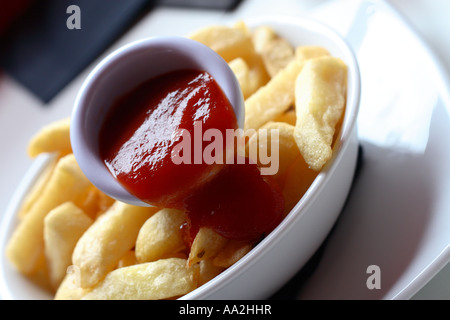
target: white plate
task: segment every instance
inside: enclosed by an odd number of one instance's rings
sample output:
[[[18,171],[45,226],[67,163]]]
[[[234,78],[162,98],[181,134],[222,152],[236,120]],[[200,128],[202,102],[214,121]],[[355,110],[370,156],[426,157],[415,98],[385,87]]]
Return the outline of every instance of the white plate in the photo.
[[[347,205],[328,241],[316,270],[301,289],[296,297],[302,299],[410,299],[450,261],[450,143],[450,105],[449,82],[440,63],[434,55],[403,19],[392,8],[382,1],[341,1],[337,11],[333,4],[317,9],[313,14],[349,35],[359,58],[364,46],[371,47],[377,40],[385,43],[395,58],[390,64],[394,66],[383,81],[389,82],[393,78],[400,77],[399,72],[403,72],[405,63],[395,52],[403,52],[406,40],[409,55],[402,58],[416,63],[410,65],[410,72],[407,76],[418,84],[419,90],[409,90],[401,81],[391,88],[399,97],[408,95],[412,102],[410,110],[421,109],[423,117],[408,125],[419,124],[419,135],[410,141],[409,147],[400,139],[395,142],[380,139],[376,132],[360,132],[364,154],[363,166]],[[368,60],[360,59],[362,79],[362,102],[358,127],[368,123],[365,117],[372,111],[367,108],[368,97],[389,94],[381,80],[376,87],[367,87],[367,70],[373,69]],[[380,289],[369,289],[366,282],[374,274],[367,268],[373,264],[379,267]],[[419,86],[426,88],[435,87],[437,99],[423,100],[425,92]],[[383,69],[383,63],[381,52],[374,51],[372,63]],[[387,118],[399,111],[399,105],[392,101]],[[356,18],[345,19],[338,15],[344,12]],[[379,121],[380,131],[384,122],[375,117],[374,122]],[[415,106],[418,101],[429,104]],[[380,28],[381,22],[390,29]],[[403,119],[397,118],[399,128]],[[331,15],[342,18],[332,20]],[[422,153],[424,141],[428,143]],[[423,66],[427,66],[427,70],[423,71]],[[421,72],[427,72],[426,78]]]

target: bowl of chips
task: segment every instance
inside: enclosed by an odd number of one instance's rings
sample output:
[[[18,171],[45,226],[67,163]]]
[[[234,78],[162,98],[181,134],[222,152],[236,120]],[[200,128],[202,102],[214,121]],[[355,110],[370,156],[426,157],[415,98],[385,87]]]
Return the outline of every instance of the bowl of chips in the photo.
[[[356,123],[359,106],[360,84],[358,64],[350,47],[336,32],[324,25],[308,18],[262,17],[225,25],[207,26],[186,36],[213,48],[229,65],[239,82],[245,101],[245,130],[253,130],[246,145],[262,148],[258,137],[268,129],[277,131],[277,136],[269,136],[275,143],[279,161],[275,177],[284,197],[284,217],[280,224],[264,238],[251,242],[228,239],[207,228],[200,229],[188,248],[178,232],[185,222],[184,213],[170,208],[138,207],[111,198],[92,185],[78,166],[70,146],[70,119],[64,119],[43,128],[31,139],[28,148],[29,155],[36,159],[11,202],[2,225],[1,291],[4,298],[19,299],[266,299],[298,272],[318,249],[333,226],[343,207],[351,186],[357,162],[358,146]],[[255,162],[264,164],[263,159],[255,158]]]

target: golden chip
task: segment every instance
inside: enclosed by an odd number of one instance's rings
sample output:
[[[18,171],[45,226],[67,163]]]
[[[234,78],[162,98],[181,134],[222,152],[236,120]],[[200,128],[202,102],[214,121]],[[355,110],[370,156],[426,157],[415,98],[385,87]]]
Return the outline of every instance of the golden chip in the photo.
[[[72,152],[70,140],[70,118],[67,118],[57,121],[43,127],[30,141],[28,147],[28,155],[33,158],[42,153],[60,152],[64,154],[70,153]]]
[[[137,237],[135,249],[136,253],[136,258],[139,263],[153,261],[176,254],[185,249],[185,244],[180,229],[186,219],[184,212],[174,209],[165,209],[160,210],[147,220],[140,229],[139,233]]]
[[[6,249],[6,253],[9,259],[18,270],[25,274],[29,274],[34,271],[39,258],[44,250],[44,220],[47,214],[53,209],[67,201],[71,201],[77,205],[85,196],[91,184],[82,172],[77,163],[72,153],[59,160],[47,184],[43,190],[41,195],[20,222],[9,241]]]
[[[65,276],[67,268],[72,264],[72,254],[76,244],[80,237],[88,228],[92,224],[93,220],[86,215],[82,210],[71,202],[65,202],[48,213],[44,220],[44,235],[45,253],[49,269],[50,280],[56,289]]]
[[[294,135],[298,146],[305,160],[313,170],[319,171],[332,156],[332,143],[336,125],[342,116],[344,111],[346,100],[347,68],[344,62],[338,58],[327,56],[307,61],[296,82],[296,110],[297,120]]]
[[[127,204],[118,201],[95,221],[79,240],[74,250],[72,258],[73,265],[77,266],[80,271],[80,287],[85,288],[92,287],[104,277],[109,272],[114,269],[122,257],[130,250],[134,247],[139,230],[146,220],[152,216],[158,209],[154,207],[140,207]]]
[[[108,273],[103,281],[82,297],[83,300],[146,300],[167,299],[181,296],[188,293],[197,287],[199,274],[198,267],[186,268],[186,259],[174,258],[168,258],[117,269]]]
[[[259,89],[245,101],[245,120],[244,129],[258,129],[267,122],[272,120],[284,113],[294,104],[295,98],[295,82],[306,61],[318,56],[327,55],[327,51],[317,47],[311,47],[300,47],[296,49],[296,58],[291,61],[286,67],[281,70],[265,85]]]

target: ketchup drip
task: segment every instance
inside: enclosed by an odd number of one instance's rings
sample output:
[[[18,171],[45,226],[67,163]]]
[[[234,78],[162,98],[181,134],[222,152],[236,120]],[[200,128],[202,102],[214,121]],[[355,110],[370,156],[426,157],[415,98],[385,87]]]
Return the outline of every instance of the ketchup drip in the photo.
[[[279,188],[270,177],[261,175],[259,168],[248,160],[243,164],[236,161],[232,164],[208,164],[203,161],[198,162],[198,156],[210,142],[201,140],[200,146],[196,145],[199,141],[194,138],[195,125],[201,123],[202,133],[210,129],[218,130],[222,136],[226,138],[226,129],[238,129],[236,117],[228,100],[213,78],[207,72],[194,70],[181,70],[162,75],[145,82],[116,101],[101,127],[99,139],[100,153],[111,174],[132,194],[143,201],[155,206],[185,210],[187,217],[187,238],[193,239],[200,227],[208,227],[227,238],[243,240],[257,240],[271,231],[281,220],[284,207],[284,201]],[[180,133],[184,129],[192,138],[189,142],[191,153],[183,163],[177,163],[172,159],[174,149],[184,139]]]

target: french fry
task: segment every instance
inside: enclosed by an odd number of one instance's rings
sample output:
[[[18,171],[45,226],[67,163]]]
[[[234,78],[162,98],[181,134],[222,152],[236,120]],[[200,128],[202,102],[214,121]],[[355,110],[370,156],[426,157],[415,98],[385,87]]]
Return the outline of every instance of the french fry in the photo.
[[[38,260],[40,256],[44,251],[44,237],[43,233],[44,225],[44,219],[49,212],[64,202],[72,201],[77,205],[84,196],[91,184],[82,172],[77,163],[72,153],[59,160],[52,175],[42,193],[30,210],[22,219],[12,235],[7,246],[6,251],[7,256],[14,266],[23,274],[31,274],[35,269]]]
[[[313,170],[319,171],[332,156],[332,143],[336,125],[344,112],[346,100],[347,68],[344,62],[338,58],[329,56],[309,60],[296,80],[296,110],[297,120],[294,134],[298,147],[306,162]]]
[[[250,96],[260,87],[268,82],[270,77],[265,67],[262,57],[255,51],[250,33],[245,24],[241,22],[232,27],[220,25],[211,26],[200,29],[189,36],[192,39],[202,43],[208,46],[220,55],[225,61],[229,63],[233,60],[238,59],[243,59],[248,67],[248,76],[246,80],[245,92],[246,96]]]
[[[67,269],[67,273],[60,285],[56,291],[54,298],[54,300],[81,300],[91,289],[89,288],[85,289],[80,287],[79,280],[79,271],[75,266],[71,266]]]
[[[82,203],[80,203],[80,208],[90,217],[95,220],[96,218],[110,208],[114,204],[115,200],[107,195],[101,191],[96,187],[93,184],[89,189]]]
[[[211,259],[207,259],[209,260],[204,260],[200,261],[199,266],[199,275],[198,286],[200,286],[206,283],[218,275],[225,270],[225,268],[214,264]]]
[[[254,53],[253,45],[249,36],[241,27],[232,27],[221,25],[215,25],[202,28],[189,35],[190,39],[197,41],[206,45],[212,49],[222,57],[225,61],[229,62],[240,57],[248,61],[250,60]]]
[[[72,254],[76,244],[81,236],[94,221],[89,217],[78,207],[71,202],[65,202],[48,213],[44,220],[44,237],[45,253],[48,265],[50,280],[54,287],[57,288],[65,276],[67,268],[72,264]]]
[[[264,62],[261,56],[255,52],[254,52],[248,63],[250,68],[249,73],[249,92],[248,96],[253,95],[258,89],[266,84],[270,80],[270,76],[267,71],[265,67]]]
[[[49,275],[49,270],[48,266],[44,252],[42,252],[39,257],[35,267],[32,274],[27,275],[27,277],[33,284],[49,293],[54,293],[55,288],[51,282]]]
[[[252,243],[244,241],[230,240],[222,250],[218,254],[212,261],[215,266],[225,268],[225,269],[229,267],[238,261],[249,252],[250,252],[254,245]]]
[[[29,156],[33,158],[42,153],[61,152],[59,153],[66,154],[71,153],[72,151],[70,140],[70,118],[66,118],[53,122],[48,125],[43,127],[40,131],[35,134],[29,142],[27,151]]]
[[[135,252],[134,250],[129,250],[119,261],[117,265],[117,268],[120,268],[133,265],[138,263],[137,262]]]
[[[303,67],[305,61],[319,56],[328,55],[327,51],[319,47],[304,46],[296,48],[296,58],[291,61],[285,68],[281,70],[265,85],[260,88],[245,101],[245,120],[244,129],[258,129],[267,122],[272,120],[279,116],[289,109],[294,103],[295,99],[295,83],[296,79]]]
[[[32,206],[34,206],[38,199],[38,198],[42,196],[42,193],[48,182],[53,172],[58,161],[59,157],[54,156],[43,170],[30,190],[25,197],[19,209],[18,213],[18,217],[21,219],[29,212]]]
[[[210,228],[202,227],[198,232],[193,241],[187,263],[189,267],[190,267],[200,262],[200,261],[214,258],[222,249],[226,244],[228,240],[211,229]]]
[[[279,71],[283,69],[295,58],[294,47],[285,39],[279,36],[271,27],[266,26],[262,26],[257,28],[253,31],[252,38],[256,51],[260,54],[264,63],[266,69],[271,77],[275,76]]]
[[[251,83],[249,82],[251,81],[250,76],[250,69],[248,65],[245,61],[245,60],[239,57],[229,62],[229,65],[231,69],[235,75],[238,81],[244,97],[244,99],[248,98],[253,92]]]
[[[282,186],[282,190],[285,201],[285,215],[289,213],[292,209],[299,201],[307,191],[318,174],[318,172],[311,169],[305,161],[301,155],[296,158],[287,171],[284,182]]]
[[[137,237],[139,231],[144,222],[154,214],[158,209],[154,207],[140,207],[127,204],[117,201],[103,214],[98,218],[82,236],[77,243],[72,256],[73,265],[77,266],[80,271],[80,287],[85,288],[92,287],[107,275],[106,274],[115,268],[122,257],[130,250],[134,247]]]
[[[182,225],[186,220],[184,212],[174,209],[161,209],[147,220],[140,229],[139,233],[137,237],[135,249],[136,253],[136,258],[139,263],[154,261],[180,252],[186,248],[180,229]]]
[[[294,109],[291,109],[280,115],[273,120],[275,122],[282,122],[295,126],[296,124],[296,113]]]
[[[262,26],[255,28],[251,33],[251,38],[256,52],[257,52],[261,54],[272,40],[277,37],[277,35],[273,28],[272,28],[268,26]]]
[[[169,258],[135,265],[114,270],[107,274],[104,280],[102,281],[89,292],[82,297],[83,300],[145,300],[168,299],[184,295],[188,293],[197,287],[199,275],[198,265],[191,268],[186,268],[186,260],[178,258]]]
[[[300,153],[293,135],[295,127],[289,124],[282,122],[276,122],[270,121],[261,127],[257,132],[257,134],[252,136],[249,140],[247,147],[249,151],[249,156],[258,164],[260,168],[273,168],[274,173],[273,176],[281,186],[287,170],[295,159],[300,155]],[[270,160],[272,161],[277,161],[277,163],[265,163]],[[255,154],[260,158],[255,159],[253,154]],[[269,159],[264,159],[265,157],[271,155]]]

